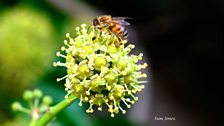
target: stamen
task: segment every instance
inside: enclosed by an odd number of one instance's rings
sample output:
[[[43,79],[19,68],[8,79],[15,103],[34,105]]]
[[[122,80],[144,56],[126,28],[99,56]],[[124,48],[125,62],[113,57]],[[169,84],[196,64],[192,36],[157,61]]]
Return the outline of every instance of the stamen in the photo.
[[[124,98],[121,98],[121,99],[127,107],[127,108],[131,108],[131,105],[127,104],[127,103]]]
[[[58,62],[53,62],[53,66],[55,67],[58,66],[57,63]]]
[[[109,91],[113,88],[107,84],[109,83],[106,83],[106,89]]]
[[[61,81],[62,80],[67,78],[69,76],[67,75],[61,78],[57,78],[57,82]]]
[[[147,74],[142,74],[139,72],[137,72],[137,78],[146,78],[147,76]]]
[[[144,85],[140,85],[141,90],[142,89],[146,87]]]
[[[79,65],[85,64],[89,61],[86,60],[84,60],[80,62]]]
[[[124,40],[122,41],[123,45],[127,43],[127,40]]]
[[[109,105],[109,107],[108,111],[112,113],[113,113],[113,106],[111,105]]]
[[[66,101],[69,102],[71,101],[68,99],[68,98],[70,94],[74,92],[74,90],[69,90],[71,91],[67,91],[67,94],[65,96]]]
[[[86,92],[87,95],[90,95],[91,86]]]
[[[131,48],[127,48],[129,47],[126,48],[123,50],[125,54],[128,54],[131,50]]]
[[[69,38],[70,38],[70,33],[66,33],[66,37]]]
[[[123,99],[132,104],[133,104],[136,102],[129,99],[131,98],[125,98],[127,99]]]
[[[137,63],[139,60],[140,59],[134,58],[134,62]],[[140,66],[139,64],[137,67]]]
[[[81,30],[82,34],[86,34],[87,32],[87,30],[85,29],[83,29]]]
[[[67,57],[59,52],[58,53],[57,51],[56,56],[60,57],[58,56],[65,58]]]
[[[114,98],[114,112],[117,113],[119,112],[119,109],[116,104],[116,100]]]
[[[93,79],[98,77],[98,74],[96,74],[91,77],[90,78],[92,81]]]
[[[138,97],[136,97],[132,94],[129,95],[132,96],[135,101],[139,100],[138,99]]]
[[[88,101],[88,97],[85,97],[84,100],[87,101]]]
[[[88,65],[87,63],[89,69],[92,70],[94,70],[94,66],[93,68],[94,64],[94,63],[89,61]]]
[[[142,78],[146,78],[147,76],[147,74],[142,74],[141,76]]]
[[[95,111],[92,109],[93,103],[90,103],[90,105],[88,109],[85,111],[88,113],[93,113]]]
[[[137,87],[132,83],[129,84],[134,88],[137,89]]]
[[[132,93],[136,94],[135,93],[139,90],[137,89],[132,89]]]
[[[126,113],[125,109],[124,111],[120,105],[119,108],[122,112],[122,114],[125,114]]]
[[[128,102],[132,101],[129,99],[131,98],[127,98],[123,99],[126,100]]]
[[[98,109],[100,111],[102,111],[102,106],[99,106]]]
[[[82,93],[81,95],[79,105],[80,106],[82,106],[82,99],[83,101],[82,97]]]
[[[79,31],[80,29],[80,27],[76,27],[76,31]]]
[[[81,24],[81,26],[84,30],[86,26],[86,24]]]
[[[105,102],[109,109],[110,105],[108,104],[108,100],[106,98]]]
[[[69,82],[67,83],[65,83],[65,88],[66,86],[65,91],[71,90],[70,89],[72,88],[72,84]]]
[[[67,67],[66,63],[61,63],[59,60],[58,62],[54,62],[53,65],[53,66],[57,67],[55,66],[62,66]]]
[[[123,76],[127,75],[127,72],[125,71],[121,71],[121,73]]]
[[[148,81],[138,81],[138,84],[148,83]]]
[[[65,51],[66,49],[63,45],[61,48],[61,51]]]
[[[105,103],[108,107],[108,112],[112,113],[111,114],[111,117],[114,117],[113,110],[113,106],[108,104],[108,99],[105,99]]]
[[[125,92],[126,90],[129,96],[131,94],[131,91],[128,89],[126,84],[124,84],[124,85],[126,89]]]
[[[72,80],[75,76],[79,75],[79,73],[75,73],[77,74],[70,74],[69,73],[68,78]]]
[[[144,63],[142,68],[145,68],[149,65],[147,63]]]
[[[142,60],[143,54],[144,53],[140,53],[138,57],[139,60]]]
[[[148,66],[147,63],[143,63],[145,64],[141,64],[137,65],[137,70],[143,69],[147,67]]]
[[[135,45],[131,44],[128,46],[128,47],[132,49],[135,48]]]
[[[115,114],[111,113],[111,117],[114,117],[114,115]]]
[[[109,99],[112,100],[114,99],[114,96],[113,95],[109,95]]]
[[[69,45],[67,40],[64,40],[64,43],[65,45],[70,47],[70,45]]]

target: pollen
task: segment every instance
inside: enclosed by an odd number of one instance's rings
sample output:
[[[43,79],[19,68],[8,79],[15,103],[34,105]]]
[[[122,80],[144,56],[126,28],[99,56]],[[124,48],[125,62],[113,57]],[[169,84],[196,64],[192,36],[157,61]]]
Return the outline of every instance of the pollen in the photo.
[[[93,113],[95,107],[100,111],[102,111],[105,105],[111,117],[113,117],[120,112],[124,114],[126,113],[126,109],[131,107],[138,99],[135,95],[143,89],[145,85],[142,85],[148,82],[141,79],[148,76],[140,71],[148,66],[146,63],[141,64],[137,63],[142,60],[143,54],[136,55],[130,54],[131,50],[135,48],[135,45],[128,44],[127,40],[119,40],[120,45],[121,46],[115,46],[114,42],[118,40],[111,34],[107,34],[103,32],[100,34],[97,33],[101,31],[99,31],[94,28],[94,26],[88,26],[85,24],[83,24],[75,29],[77,34],[75,38],[72,38],[68,32],[66,35],[66,40],[64,40],[64,46],[61,47],[60,51],[56,53],[56,56],[60,57],[65,59],[65,62],[58,61],[53,63],[54,66],[61,66],[67,68],[67,74],[63,77],[57,79],[57,81],[65,81],[65,90],[67,93],[65,97],[67,99],[71,95],[77,96],[80,100],[78,105],[82,106],[83,101],[89,103],[89,108],[85,111],[88,113]]]

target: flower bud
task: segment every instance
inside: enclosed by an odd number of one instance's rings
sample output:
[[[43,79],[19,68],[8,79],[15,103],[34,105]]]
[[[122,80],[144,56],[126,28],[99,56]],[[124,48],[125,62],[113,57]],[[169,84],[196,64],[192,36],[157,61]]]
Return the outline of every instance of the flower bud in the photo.
[[[100,70],[102,66],[106,66],[107,62],[105,58],[106,57],[101,56],[97,56],[94,61],[94,65],[96,70]]]
[[[127,66],[127,61],[125,59],[121,58],[120,58],[117,63],[116,65],[119,70],[124,70]]]
[[[26,100],[32,100],[34,97],[34,95],[32,91],[28,90],[26,90],[23,95],[23,99]]]
[[[41,90],[37,89],[36,88],[33,92],[34,97],[37,98],[41,98],[43,95]]]
[[[13,102],[11,106],[12,110],[15,111],[20,111],[22,108],[21,104],[18,102]]]
[[[42,100],[43,104],[48,105],[52,104],[53,101],[51,97],[49,96],[44,96],[43,98],[43,102]]]
[[[106,75],[105,74],[105,79],[107,83],[111,85],[111,84],[116,83],[117,83],[118,80],[117,75],[117,74],[111,71]]]

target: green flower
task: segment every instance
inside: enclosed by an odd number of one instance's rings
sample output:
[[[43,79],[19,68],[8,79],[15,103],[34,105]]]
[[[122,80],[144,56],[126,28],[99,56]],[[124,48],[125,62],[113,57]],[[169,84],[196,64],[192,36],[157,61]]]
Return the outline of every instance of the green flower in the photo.
[[[124,114],[127,112],[120,106],[123,104],[130,108],[132,103],[133,104],[139,99],[134,95],[143,89],[145,81],[139,81],[139,79],[147,77],[145,73],[141,73],[140,69],[148,67],[146,63],[142,64],[138,64],[138,61],[142,59],[143,54],[135,55],[129,55],[130,51],[136,46],[130,44],[126,46],[124,46],[127,41],[125,40],[120,41],[113,35],[103,31],[102,30],[100,36],[99,33],[92,25],[87,29],[85,24],[82,24],[81,27],[76,28],[77,33],[77,37],[72,38],[69,33],[66,34],[67,40],[64,41],[65,46],[60,49],[64,53],[57,52],[56,56],[64,57],[67,61],[64,63],[59,61],[54,63],[54,66],[62,66],[67,68],[67,75],[61,78],[57,79],[57,81],[65,80],[65,89],[67,92],[66,98],[71,95],[73,95],[80,98],[80,102],[79,105],[81,106],[83,102],[88,102],[90,105],[86,112],[90,113],[94,112],[93,107],[94,105],[98,106],[98,110],[101,111],[103,105],[106,105],[112,117],[120,111]],[[120,46],[116,46],[118,42]]]

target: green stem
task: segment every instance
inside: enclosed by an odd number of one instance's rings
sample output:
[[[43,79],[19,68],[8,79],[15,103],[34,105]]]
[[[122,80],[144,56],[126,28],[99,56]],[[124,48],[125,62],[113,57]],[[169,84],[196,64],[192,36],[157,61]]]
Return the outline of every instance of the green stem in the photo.
[[[50,108],[50,110],[45,113],[44,112],[44,116],[43,114],[40,119],[36,120],[32,120],[32,121],[29,126],[46,126],[50,121],[56,117],[56,115],[66,108],[70,105],[76,100],[77,100],[77,97],[76,97],[72,95],[70,96],[66,99],[65,99],[56,105]],[[69,102],[67,101],[68,99],[69,101]]]

